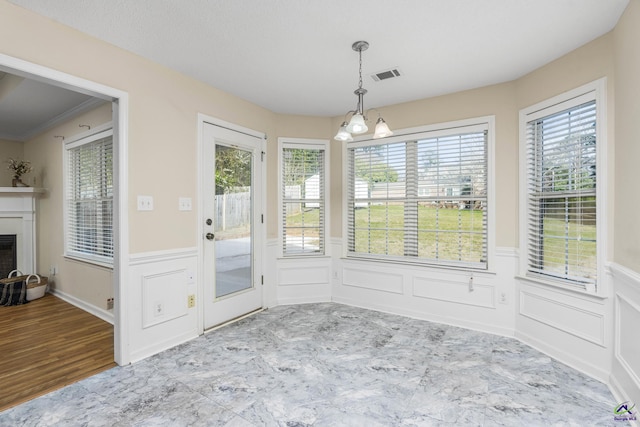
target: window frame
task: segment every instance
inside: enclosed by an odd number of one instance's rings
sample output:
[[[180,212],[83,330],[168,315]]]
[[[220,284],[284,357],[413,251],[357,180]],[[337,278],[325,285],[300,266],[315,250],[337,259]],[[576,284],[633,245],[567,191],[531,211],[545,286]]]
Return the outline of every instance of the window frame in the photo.
[[[342,209],[343,257],[352,260],[381,262],[391,264],[417,266],[451,270],[476,272],[495,273],[495,185],[495,116],[491,115],[402,129],[394,130],[394,136],[374,140],[371,135],[357,137],[351,142],[343,142],[342,151],[343,165]],[[487,163],[486,183],[487,187],[486,206],[487,217],[486,222],[486,268],[447,262],[438,263],[431,260],[415,258],[407,256],[397,257],[381,257],[376,254],[358,254],[350,253],[348,245],[349,227],[348,217],[349,187],[349,148],[371,145],[384,145],[397,142],[403,142],[410,138],[429,138],[468,133],[480,129],[487,131],[486,159]]]
[[[605,77],[535,104],[519,111],[519,166],[520,170],[519,183],[519,234],[520,238],[519,245],[520,258],[519,267],[519,277],[525,280],[561,289],[599,296],[606,296],[605,266],[608,245],[607,238],[607,189],[608,185],[607,158],[608,145],[607,136],[607,94],[606,89],[607,81]],[[590,101],[595,101],[596,109],[595,115],[596,119],[596,279],[595,284],[587,283],[582,284],[558,277],[529,272],[528,230],[529,222],[529,199],[528,195],[529,181],[527,170],[528,157],[527,132],[528,123],[572,108]]]
[[[301,258],[303,259],[325,257],[330,256],[330,248],[328,234],[330,226],[330,141],[322,139],[292,138],[287,137],[278,137],[278,256],[281,258],[290,259]],[[322,252],[312,253],[284,253],[284,211],[283,207],[284,199],[284,195],[282,191],[284,164],[283,152],[285,148],[302,149],[315,149],[324,150],[324,212],[322,228],[322,245],[324,249]]]
[[[63,163],[63,193],[64,239],[64,257],[67,258],[107,268],[113,268],[115,254],[110,257],[96,254],[90,254],[70,249],[70,219],[71,213],[68,201],[68,194],[71,190],[70,185],[70,152],[73,150],[106,137],[111,137],[112,149],[112,157],[115,149],[114,141],[113,126],[112,121],[104,124],[77,135],[64,142],[62,149]],[[114,185],[114,193],[112,196],[112,220],[111,237],[114,247],[113,249],[115,253],[115,208],[116,198]],[[115,165],[112,175],[115,180]]]

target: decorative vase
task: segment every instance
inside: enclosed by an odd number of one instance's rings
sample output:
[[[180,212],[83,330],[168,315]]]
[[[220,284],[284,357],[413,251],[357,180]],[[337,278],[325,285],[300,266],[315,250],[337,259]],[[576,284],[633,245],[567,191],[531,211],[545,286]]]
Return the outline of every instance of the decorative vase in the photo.
[[[28,185],[23,183],[20,178],[13,178],[12,182],[12,186],[15,187],[28,187]]]

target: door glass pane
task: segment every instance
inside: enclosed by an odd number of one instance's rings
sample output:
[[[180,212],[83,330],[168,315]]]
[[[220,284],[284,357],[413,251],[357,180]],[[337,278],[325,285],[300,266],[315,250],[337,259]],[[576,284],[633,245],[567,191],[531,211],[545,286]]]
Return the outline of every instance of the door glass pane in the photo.
[[[232,294],[252,287],[252,166],[252,157],[251,152],[237,148],[220,145],[216,145],[215,152],[215,217],[214,221],[215,237],[215,244],[216,298]]]

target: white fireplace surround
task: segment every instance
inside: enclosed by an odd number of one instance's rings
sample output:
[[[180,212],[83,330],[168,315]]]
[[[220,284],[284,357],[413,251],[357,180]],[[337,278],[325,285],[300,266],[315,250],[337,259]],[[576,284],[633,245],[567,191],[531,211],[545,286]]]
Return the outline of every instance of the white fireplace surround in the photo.
[[[45,191],[44,189],[27,187],[0,187],[0,234],[16,234],[16,257],[18,270],[26,274],[34,273],[36,266],[36,198]]]

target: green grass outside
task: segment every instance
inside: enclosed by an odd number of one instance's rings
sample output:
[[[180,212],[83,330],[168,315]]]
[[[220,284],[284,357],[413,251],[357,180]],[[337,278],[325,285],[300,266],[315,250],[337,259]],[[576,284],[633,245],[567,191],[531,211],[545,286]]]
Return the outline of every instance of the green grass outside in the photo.
[[[418,207],[418,256],[427,259],[456,260],[478,262],[484,259],[483,250],[483,211],[436,208],[429,204],[423,204]],[[404,212],[403,205],[375,205],[368,208],[357,208],[355,212],[355,252],[397,256],[405,256]],[[583,224],[569,223],[567,240],[565,237],[565,224],[562,219],[546,218],[544,222],[545,237],[544,250],[544,269],[563,274],[565,267],[565,245],[568,245],[570,274],[578,275],[578,269],[591,266],[596,262],[596,230],[594,224]],[[289,235],[302,235],[303,219],[306,226],[318,226],[318,209],[308,209],[287,218]],[[317,231],[306,228],[304,236],[317,236]]]
[[[483,258],[483,210],[460,210],[456,208],[437,208],[430,204],[425,203],[418,206],[417,249],[417,254],[420,258],[480,262]],[[398,256],[405,256],[404,205],[390,205],[375,205],[368,208],[358,208],[355,212],[355,252]]]
[[[480,261],[483,257],[482,245],[483,241],[482,230],[483,212],[478,210],[437,209],[431,205],[421,205],[418,209],[418,255],[423,258],[471,261]],[[404,222],[404,212],[403,205],[375,205],[368,208],[358,208],[355,213],[356,225],[355,234],[356,252],[386,255],[404,256],[405,247]],[[307,209],[287,217],[287,235],[292,236],[301,236],[304,230],[305,237],[318,236],[316,231],[305,227],[317,227],[319,223],[318,209]]]
[[[563,275],[567,274],[571,276],[585,276],[585,269],[594,271],[597,260],[596,251],[596,229],[595,224],[580,224],[573,222],[568,222],[568,227],[562,219],[545,218],[543,224],[544,230],[543,259],[543,268],[547,271]]]
[[[287,235],[292,236],[301,236],[304,234],[305,237],[319,237],[319,232],[318,232],[320,224],[319,215],[319,208],[303,208],[295,214],[288,215],[286,223],[287,231]]]

